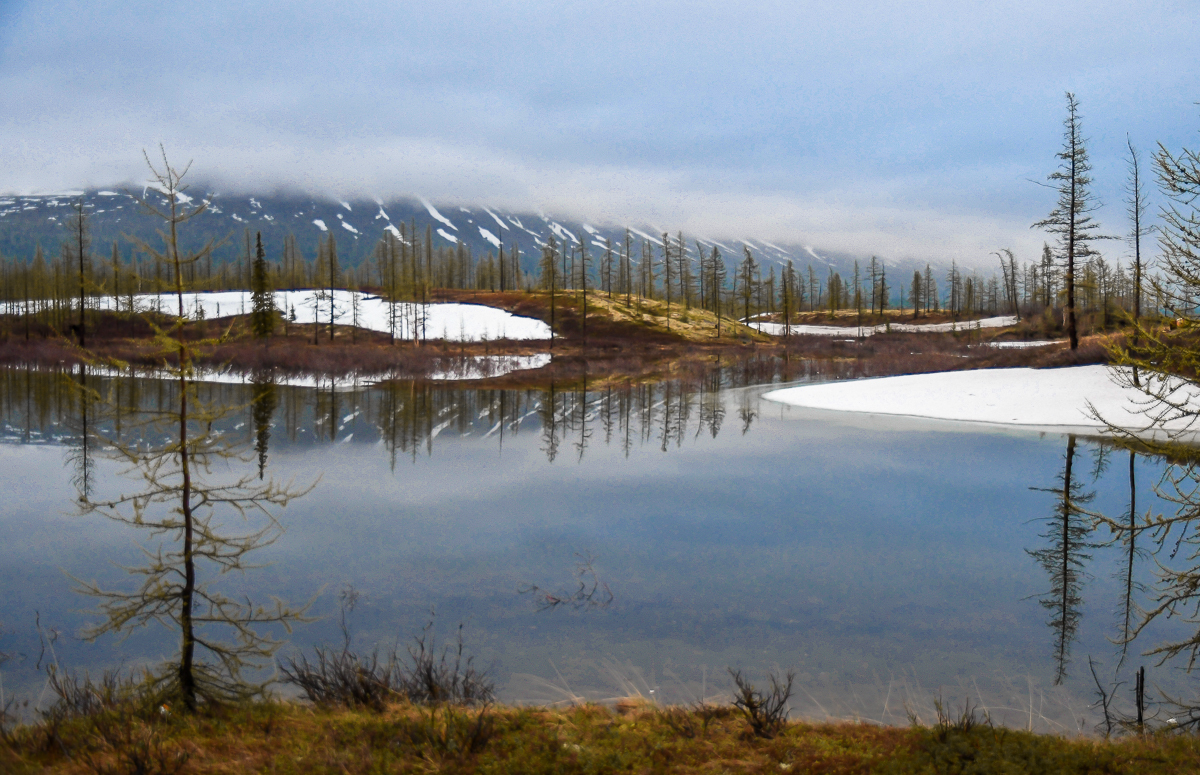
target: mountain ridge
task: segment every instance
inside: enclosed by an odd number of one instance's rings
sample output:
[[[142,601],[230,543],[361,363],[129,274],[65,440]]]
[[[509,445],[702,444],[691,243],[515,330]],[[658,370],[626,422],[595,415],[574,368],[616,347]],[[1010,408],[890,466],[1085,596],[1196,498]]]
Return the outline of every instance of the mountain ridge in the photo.
[[[209,209],[181,231],[186,247],[196,249],[212,238],[220,243],[213,255],[215,262],[243,260],[246,250],[243,234],[261,231],[270,258],[277,257],[286,234],[294,234],[302,255],[315,256],[318,238],[334,233],[341,263],[353,267],[368,259],[385,230],[400,236],[400,223],[424,240],[427,230],[435,247],[465,246],[477,258],[519,245],[522,271],[535,274],[541,248],[552,236],[560,242],[586,246],[596,260],[610,242],[619,251],[629,228],[635,262],[641,256],[642,242],[649,242],[657,258],[661,253],[663,228],[646,224],[616,225],[554,216],[543,211],[514,211],[488,206],[435,203],[418,196],[383,199],[371,197],[345,198],[281,192],[224,194],[195,185],[181,195],[185,202],[209,201]],[[140,212],[135,196],[149,197],[156,204],[164,204],[167,197],[152,185],[122,185],[46,194],[0,195],[0,257],[30,261],[38,244],[52,256],[67,237],[65,224],[81,195],[88,213],[93,254],[106,258],[115,239],[125,260],[134,248],[130,236],[155,244],[157,220]],[[864,270],[871,257],[856,256],[791,244],[781,245],[751,236],[734,239],[684,234],[689,256],[695,257],[698,244],[707,252],[716,246],[732,271],[747,246],[766,274],[773,267],[777,272],[791,259],[798,272],[811,268],[820,280],[834,271],[849,279],[856,258]],[[925,262],[882,259],[889,270],[909,272],[924,268]],[[942,262],[927,262],[939,270]]]

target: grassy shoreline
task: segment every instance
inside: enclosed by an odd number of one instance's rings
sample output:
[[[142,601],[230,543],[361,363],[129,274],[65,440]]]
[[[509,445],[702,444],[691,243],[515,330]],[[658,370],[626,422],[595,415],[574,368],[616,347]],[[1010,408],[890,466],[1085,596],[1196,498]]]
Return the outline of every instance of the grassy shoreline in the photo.
[[[664,708],[633,702],[611,707],[587,704],[560,709],[496,706],[475,709],[450,706],[390,705],[381,712],[340,708],[317,708],[302,703],[273,700],[186,716],[162,708],[116,711],[17,728],[0,741],[0,769],[13,775],[32,773],[173,772],[182,773],[370,773],[395,772],[546,773],[664,772],[675,773],[725,772],[886,773],[955,772],[1177,773],[1200,770],[1200,741],[1192,734],[1161,732],[1103,740],[1043,735],[992,727],[970,713],[926,727],[884,727],[852,722],[790,722],[772,738],[755,737],[743,716],[731,706]]]

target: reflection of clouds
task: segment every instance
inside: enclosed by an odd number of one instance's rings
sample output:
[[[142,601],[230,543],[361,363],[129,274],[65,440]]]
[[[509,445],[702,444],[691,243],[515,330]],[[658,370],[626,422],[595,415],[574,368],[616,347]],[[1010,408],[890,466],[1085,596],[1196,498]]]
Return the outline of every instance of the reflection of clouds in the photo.
[[[817,684],[855,675],[873,681],[864,663],[885,677],[895,665],[916,669],[927,686],[951,675],[976,673],[989,700],[1000,693],[983,679],[995,675],[1052,677],[1041,610],[1027,599],[1046,585],[1022,550],[1038,541],[1029,515],[1045,513],[1047,495],[1027,491],[1028,484],[1047,482],[1061,466],[1063,438],[932,430],[913,421],[857,425],[813,417],[760,399],[765,386],[720,391],[672,386],[669,416],[665,386],[626,404],[633,434],[627,459],[619,416],[607,434],[604,413],[628,398],[594,389],[583,404],[577,391],[558,389],[564,451],[552,466],[545,461],[537,411],[545,391],[505,392],[506,429],[501,447],[497,391],[429,389],[404,384],[395,391],[422,428],[444,427],[428,453],[422,430],[415,459],[401,454],[394,467],[382,439],[388,395],[384,389],[337,389],[335,416],[350,444],[315,443],[311,435],[317,391],[279,386],[268,470],[280,478],[321,483],[286,511],[287,534],[261,556],[275,565],[254,577],[255,593],[297,599],[323,584],[352,580],[380,603],[374,633],[389,638],[433,605],[462,614],[510,671],[547,676],[547,642],[591,643],[590,659],[620,654],[661,654],[662,642],[678,643],[679,663],[719,665],[734,659],[799,664]],[[106,525],[64,516],[72,496],[60,446],[2,444],[0,448],[0,489],[17,483],[32,495],[27,510],[0,499],[0,571],[6,579],[29,576],[67,588],[60,566],[103,574],[120,551],[137,558],[128,536]],[[518,583],[539,581],[538,569],[584,548],[595,554],[607,580],[620,581],[619,598],[585,634],[562,624],[511,618]],[[1097,484],[1096,509],[1120,514],[1127,496],[1121,466],[1112,466]],[[1116,583],[1099,573],[1087,592],[1105,611],[1116,599]],[[207,398],[235,403],[249,400],[251,387],[213,384]],[[1112,647],[1085,625],[1076,652],[1097,654]],[[585,422],[591,437],[582,462],[565,446],[576,441]],[[323,639],[319,625],[299,630],[294,644]],[[702,423],[724,412],[724,424],[715,438]],[[14,603],[0,600],[0,621],[15,620]],[[741,410],[757,413],[747,434],[741,435]],[[113,471],[106,469],[97,484],[112,489]],[[654,409],[642,433],[639,408]],[[154,383],[142,382],[142,395],[154,397]],[[291,438],[289,412],[303,433]],[[7,401],[0,410],[8,413],[22,401]],[[671,440],[662,452],[663,421]],[[747,632],[759,651],[749,654]],[[672,424],[688,417],[682,433]]]

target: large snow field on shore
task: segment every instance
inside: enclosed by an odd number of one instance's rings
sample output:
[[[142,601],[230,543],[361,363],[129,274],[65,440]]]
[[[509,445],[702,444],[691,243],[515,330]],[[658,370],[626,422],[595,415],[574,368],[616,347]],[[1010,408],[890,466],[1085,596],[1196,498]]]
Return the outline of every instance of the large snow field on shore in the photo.
[[[1017,324],[1016,316],[998,316],[979,320],[926,324],[890,323],[890,331],[895,332],[945,332],[975,330],[981,328],[999,328]],[[846,326],[792,325],[790,328],[792,335],[809,335],[855,337],[887,332],[889,328],[889,323],[873,326]],[[761,322],[750,322],[746,324],[768,335],[783,336],[785,332],[785,326],[779,323]]]
[[[797,407],[813,409],[1005,425],[1105,429],[1105,425],[1090,412],[1089,403],[1108,423],[1135,432],[1145,432],[1151,423],[1145,411],[1154,404],[1143,391],[1121,384],[1113,367],[1094,365],[1052,369],[988,369],[909,375],[827,383],[786,388],[765,393],[766,399]],[[1170,396],[1173,402],[1186,402],[1200,411],[1200,391],[1182,381]],[[1167,421],[1158,431],[1190,431],[1187,420]]]
[[[550,339],[550,328],[540,320],[514,315],[506,311],[481,305],[454,303],[430,303],[425,305],[403,302],[392,304],[377,297],[357,292],[338,290],[333,293],[332,306],[335,325],[350,325],[356,323],[358,327],[386,333],[390,330],[394,313],[396,337],[404,339],[413,339],[414,329],[422,339],[443,339],[449,341],[515,340],[535,340]],[[182,294],[186,316],[212,318],[249,313],[253,309],[249,291],[225,291],[221,292],[190,292]],[[294,311],[296,324],[329,323],[331,301],[328,292],[306,290],[275,291],[275,307],[290,317]],[[159,309],[170,314],[178,311],[178,301],[174,294],[140,294],[133,298],[137,310]],[[101,297],[96,300],[100,309],[114,309],[113,297]],[[125,310],[126,300],[123,296],[117,306]],[[358,306],[356,321],[354,306],[356,298]]]

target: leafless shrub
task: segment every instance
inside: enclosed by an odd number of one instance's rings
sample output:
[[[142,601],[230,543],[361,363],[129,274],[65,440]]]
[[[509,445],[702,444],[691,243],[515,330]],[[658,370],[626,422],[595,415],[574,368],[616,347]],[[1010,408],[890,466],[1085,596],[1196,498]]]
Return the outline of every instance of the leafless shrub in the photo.
[[[351,587],[341,595],[341,624],[343,643],[341,649],[317,646],[312,663],[306,656],[279,661],[279,666],[284,682],[299,687],[308,699],[318,705],[360,707],[382,711],[390,701],[405,699],[413,703],[430,705],[444,703],[471,705],[490,702],[494,696],[495,686],[486,673],[475,669],[472,658],[464,653],[463,625],[459,625],[456,646],[438,649],[433,631],[434,619],[433,615],[407,650],[409,659],[406,663],[395,648],[381,656],[378,650],[363,656],[351,649],[351,636],[348,619],[359,599],[359,594]]]
[[[346,587],[339,596],[339,621],[344,643],[340,649],[319,646],[314,649],[315,660],[311,663],[306,656],[278,661],[285,682],[299,687],[310,701],[321,706],[344,706],[352,708],[362,707],[381,712],[395,694],[395,678],[399,673],[394,652],[381,660],[377,650],[368,655],[360,655],[351,649],[352,636],[349,620],[361,597],[360,593],[352,587]]]
[[[445,646],[439,654],[433,630],[433,615],[408,649],[411,663],[398,673],[397,682],[399,690],[411,702],[422,704],[448,703],[470,705],[490,702],[494,698],[495,686],[485,671],[478,671],[473,664],[473,657],[464,655],[463,624],[459,624],[455,648]]]
[[[934,735],[940,741],[944,742],[951,733],[968,733],[986,724],[990,727],[991,723],[990,717],[985,713],[981,715],[968,699],[964,704],[962,710],[956,715],[948,711],[942,698],[940,696],[934,700],[934,708],[937,720],[933,728]]]
[[[95,683],[86,672],[82,677],[71,671],[61,671],[51,664],[48,669],[48,686],[57,699],[50,709],[42,712],[43,716],[56,715],[66,719],[92,716],[102,712],[115,709],[121,702],[134,699],[136,687],[131,680],[123,680],[118,672],[105,671]]]
[[[767,694],[758,690],[738,671],[730,668],[729,672],[736,686],[735,698],[732,705],[744,714],[755,736],[766,738],[773,738],[785,725],[789,711],[788,704],[792,691],[795,675],[794,671],[788,671],[782,684],[773,673],[768,676],[772,687]]]
[[[279,661],[284,682],[297,686],[312,703],[323,706],[362,707],[381,712],[394,695],[393,682],[394,666],[385,659],[381,664],[377,652],[364,657],[345,649],[315,647],[315,660],[310,662],[307,656]]]

